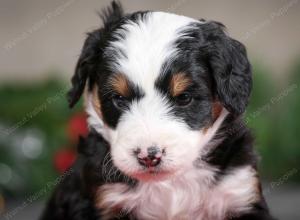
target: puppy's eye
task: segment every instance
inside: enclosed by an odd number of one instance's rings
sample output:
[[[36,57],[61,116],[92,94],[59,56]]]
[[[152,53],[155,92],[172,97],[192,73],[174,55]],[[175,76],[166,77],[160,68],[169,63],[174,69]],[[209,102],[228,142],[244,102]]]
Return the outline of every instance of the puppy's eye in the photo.
[[[189,104],[192,100],[193,99],[190,93],[183,93],[175,97],[175,102],[180,106],[185,106]]]
[[[115,95],[114,97],[113,95],[112,101],[115,107],[121,110],[123,110],[128,107],[128,100],[124,97],[120,95]]]

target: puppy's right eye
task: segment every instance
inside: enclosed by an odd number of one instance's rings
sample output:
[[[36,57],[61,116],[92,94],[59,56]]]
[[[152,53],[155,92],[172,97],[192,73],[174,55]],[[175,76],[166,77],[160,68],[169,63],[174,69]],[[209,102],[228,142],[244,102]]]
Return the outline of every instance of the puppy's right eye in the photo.
[[[128,100],[124,97],[120,95],[115,95],[114,97],[113,95],[112,101],[115,107],[121,110],[123,110],[128,107]]]
[[[191,94],[186,92],[187,93],[183,93],[179,95],[176,97],[175,98],[176,103],[180,106],[185,106],[189,104],[192,100],[193,99]]]

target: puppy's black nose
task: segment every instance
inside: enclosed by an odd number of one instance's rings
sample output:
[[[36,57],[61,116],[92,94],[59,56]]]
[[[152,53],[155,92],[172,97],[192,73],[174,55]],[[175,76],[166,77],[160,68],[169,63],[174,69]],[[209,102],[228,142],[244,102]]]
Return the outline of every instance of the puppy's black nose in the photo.
[[[148,157],[154,157],[158,155],[159,152],[160,154],[160,149],[156,146],[152,146],[148,148],[147,147]]]
[[[147,149],[147,153],[148,153],[146,157],[139,157],[138,155],[138,162],[142,165],[146,167],[154,167],[158,165],[161,161],[161,153],[159,148],[155,146],[152,146]]]

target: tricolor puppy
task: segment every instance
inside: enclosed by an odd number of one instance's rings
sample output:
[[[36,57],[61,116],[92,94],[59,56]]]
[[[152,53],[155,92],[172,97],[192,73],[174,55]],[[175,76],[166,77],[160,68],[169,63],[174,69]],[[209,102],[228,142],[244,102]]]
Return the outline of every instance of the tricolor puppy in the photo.
[[[102,15],[104,26],[88,34],[72,80],[72,88],[68,95],[71,108],[77,102],[83,93],[90,131],[89,137],[80,141],[78,159],[68,175],[56,190],[44,214],[43,219],[127,219],[150,220],[186,220],[271,219],[261,191],[256,165],[256,157],[253,150],[251,134],[240,119],[247,105],[251,89],[251,69],[244,45],[226,35],[225,28],[221,23],[196,19],[163,12],[139,12],[124,15],[119,3],[114,2]]]

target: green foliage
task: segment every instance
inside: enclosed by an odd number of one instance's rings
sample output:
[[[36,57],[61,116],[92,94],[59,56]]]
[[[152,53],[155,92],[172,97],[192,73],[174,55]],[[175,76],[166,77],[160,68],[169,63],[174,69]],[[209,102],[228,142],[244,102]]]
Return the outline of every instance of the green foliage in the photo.
[[[273,172],[275,170],[270,167],[272,163],[272,156],[270,156],[269,152],[272,151],[272,146],[269,146],[273,136],[272,132],[273,128],[272,119],[272,112],[273,108],[271,105],[270,101],[273,96],[275,96],[275,91],[274,84],[270,77],[270,73],[264,68],[256,64],[253,69],[253,88],[248,108],[246,114],[246,119],[247,124],[253,131],[255,135],[256,140],[255,145],[260,154],[264,157],[261,163],[264,172],[264,176],[271,177],[275,175]]]
[[[260,166],[263,176],[271,181],[275,181],[289,171],[300,167],[300,148],[297,140],[300,129],[300,118],[298,115],[300,111],[300,93],[299,88],[300,84],[300,63],[294,67],[289,79],[285,85],[279,87],[275,85],[271,78],[271,74],[269,74],[259,66],[254,67],[254,85],[249,107],[247,113],[246,120],[248,121],[248,125],[252,128],[256,138],[256,146],[262,158]],[[289,181],[300,181],[300,175],[297,173],[289,177]]]
[[[78,108],[71,111],[68,107],[65,95],[68,89],[67,85],[61,84],[61,80],[51,79],[44,83],[31,85],[11,85],[3,86],[0,90],[0,98],[1,102],[0,115],[0,164],[5,164],[10,168],[12,177],[10,181],[5,184],[0,182],[0,193],[2,191],[13,196],[20,195],[30,195],[45,187],[48,181],[53,181],[57,177],[58,173],[53,167],[53,155],[59,148],[68,146],[66,131],[67,122],[70,116],[74,111],[78,111]],[[26,157],[26,153],[24,153],[24,146],[27,139],[34,141],[39,141],[42,143],[37,145],[42,148],[40,154],[35,158]],[[31,147],[29,142],[29,149]]]
[[[276,120],[277,122],[278,132],[275,139],[276,143],[280,146],[280,158],[282,165],[286,167],[286,169],[291,168],[300,168],[300,146],[299,142],[300,128],[300,119],[299,115],[300,111],[300,60],[296,64],[291,71],[291,76],[289,80],[285,86],[285,94],[284,98],[282,98],[280,106],[281,106],[280,110],[277,115],[278,116]],[[300,181],[300,175],[294,175],[293,178],[295,180]]]

